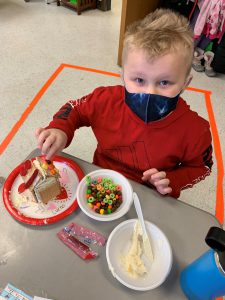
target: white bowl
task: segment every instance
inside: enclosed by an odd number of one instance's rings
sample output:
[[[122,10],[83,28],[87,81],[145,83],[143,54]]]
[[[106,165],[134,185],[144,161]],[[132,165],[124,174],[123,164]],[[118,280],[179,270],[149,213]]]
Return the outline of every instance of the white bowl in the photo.
[[[106,247],[106,256],[109,268],[115,278],[124,285],[132,289],[140,291],[145,291],[153,289],[161,285],[165,280],[169,273],[171,269],[172,263],[172,253],[171,248],[169,242],[167,238],[161,230],[155,225],[147,221],[145,221],[147,231],[150,238],[154,257],[153,263],[148,262],[146,257],[145,259],[143,256],[143,260],[148,271],[149,272],[141,277],[134,278],[130,276],[125,270],[122,264],[121,257],[126,254],[130,246],[135,223],[138,219],[130,219],[119,224],[111,233],[108,239]]]
[[[93,219],[101,221],[111,221],[119,218],[126,214],[130,208],[133,202],[133,190],[131,185],[127,179],[121,174],[115,171],[107,169],[99,169],[88,174],[82,179],[78,185],[76,194],[78,203],[79,206],[84,213]],[[94,180],[100,177],[103,178],[108,178],[112,179],[114,183],[120,185],[122,189],[122,203],[118,209],[114,212],[110,214],[106,214],[100,215],[102,214],[97,213],[92,209],[89,206],[87,202],[86,195],[87,186],[86,179],[87,176],[90,176],[92,180]]]

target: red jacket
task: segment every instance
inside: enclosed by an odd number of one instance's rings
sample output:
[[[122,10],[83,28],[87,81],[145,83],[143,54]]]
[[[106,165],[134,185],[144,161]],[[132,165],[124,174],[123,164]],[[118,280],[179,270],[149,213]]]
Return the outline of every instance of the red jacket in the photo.
[[[142,177],[143,172],[151,168],[155,168],[161,171],[165,171],[169,179],[172,190],[171,196],[178,198],[181,190],[190,187],[210,174],[212,163],[212,158],[211,135],[208,122],[201,117],[195,112],[191,111],[189,107],[182,98],[179,99],[175,110],[168,116],[158,121],[146,123],[139,118],[126,104],[124,100],[125,93],[123,86],[112,86],[110,87],[101,87],[96,89],[90,94],[80,99],[69,101],[55,114],[53,120],[47,128],[57,128],[63,130],[68,136],[67,146],[71,143],[76,129],[83,126],[91,126],[98,143],[93,159],[93,163],[102,167],[115,170],[123,174],[127,177],[143,184]]]

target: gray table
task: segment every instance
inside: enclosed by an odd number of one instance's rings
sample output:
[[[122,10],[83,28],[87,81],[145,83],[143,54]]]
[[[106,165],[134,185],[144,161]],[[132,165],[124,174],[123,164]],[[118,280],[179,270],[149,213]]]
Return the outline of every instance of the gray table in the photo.
[[[95,299],[109,299],[127,300],[137,299],[141,300],[158,299],[185,299],[179,285],[179,274],[184,267],[208,249],[204,241],[205,236],[210,226],[220,226],[215,217],[210,214],[169,197],[164,198],[150,189],[131,181],[133,188],[139,195],[146,219],[154,223],[162,229],[170,241],[173,253],[173,266],[170,274],[164,284],[154,290],[145,292],[137,292],[129,289],[120,284],[112,275],[108,269],[105,254],[105,247],[99,250],[100,255],[98,259],[87,262],[80,259],[55,236],[57,232],[73,221],[97,231],[106,236],[121,222],[130,218],[137,218],[134,207],[123,217],[118,220],[110,222],[101,222],[93,220],[83,214],[79,208],[69,216],[54,224],[46,226],[31,226],[20,223],[12,218],[1,203],[0,226],[0,288],[5,286],[9,282],[31,295],[36,295],[56,300]],[[87,173],[98,167],[69,155],[62,153],[66,157],[72,159]],[[34,150],[28,157],[33,157],[39,155],[39,150]]]

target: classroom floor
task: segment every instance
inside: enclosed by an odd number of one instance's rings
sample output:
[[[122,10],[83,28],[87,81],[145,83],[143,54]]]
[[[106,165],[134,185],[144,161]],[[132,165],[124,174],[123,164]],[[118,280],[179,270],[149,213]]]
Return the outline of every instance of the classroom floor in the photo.
[[[0,0],[0,108],[0,185],[7,176],[36,146],[34,134],[35,128],[46,125],[55,111],[69,99],[75,99],[89,93],[96,87],[102,85],[112,85],[120,83],[120,78],[73,67],[78,66],[111,72],[119,73],[120,69],[117,65],[117,56],[120,24],[121,6],[122,0],[112,0],[112,11],[88,10],[78,16],[76,12],[64,6],[58,7],[55,2],[48,5],[44,0],[31,0],[27,3],[22,0]],[[225,130],[224,113],[225,109],[224,94],[225,90],[224,85],[225,75],[220,74],[215,78],[209,78],[203,73],[197,73],[193,70],[193,79],[190,85],[193,89],[185,91],[183,96],[193,109],[211,122],[214,141],[214,164],[212,174],[191,189],[184,190],[179,200],[200,208],[217,216],[223,224],[224,213],[223,202],[223,160],[222,153],[225,153]],[[76,133],[76,137],[66,152],[91,162],[96,143],[92,133],[88,128],[83,128]]]

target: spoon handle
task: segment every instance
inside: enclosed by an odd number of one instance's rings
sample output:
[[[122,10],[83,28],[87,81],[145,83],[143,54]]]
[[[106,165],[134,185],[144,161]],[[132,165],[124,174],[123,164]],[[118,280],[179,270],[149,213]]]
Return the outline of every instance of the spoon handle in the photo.
[[[138,217],[139,220],[141,225],[143,234],[144,236],[148,234],[147,233],[145,225],[142,211],[139,199],[136,193],[134,191],[133,196],[134,204]]]
[[[144,252],[145,254],[149,259],[152,263],[154,256],[153,258],[153,253],[150,241],[146,230],[146,226],[145,225],[142,211],[140,201],[136,193],[134,191],[133,196],[134,204],[138,217],[139,220],[141,225],[142,231],[142,236]]]

